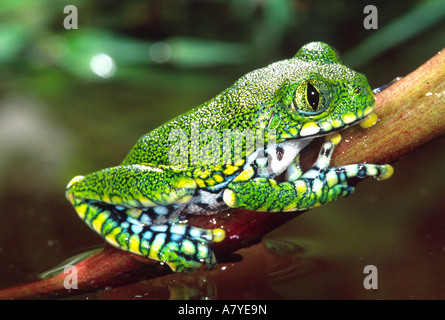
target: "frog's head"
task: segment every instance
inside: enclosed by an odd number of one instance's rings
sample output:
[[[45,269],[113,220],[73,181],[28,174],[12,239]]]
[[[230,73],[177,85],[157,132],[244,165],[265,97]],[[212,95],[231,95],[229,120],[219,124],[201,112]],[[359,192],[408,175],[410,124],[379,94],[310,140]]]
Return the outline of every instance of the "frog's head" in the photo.
[[[375,100],[372,90],[365,76],[344,66],[340,57],[336,50],[326,44],[318,42],[313,42],[302,47],[292,59],[279,62],[272,68],[276,70],[287,70],[284,76],[280,74],[282,81],[276,91],[273,103],[267,109],[271,111],[264,113],[268,115],[267,127],[276,130],[278,140],[298,138],[312,138],[329,134],[358,123],[374,112]]]

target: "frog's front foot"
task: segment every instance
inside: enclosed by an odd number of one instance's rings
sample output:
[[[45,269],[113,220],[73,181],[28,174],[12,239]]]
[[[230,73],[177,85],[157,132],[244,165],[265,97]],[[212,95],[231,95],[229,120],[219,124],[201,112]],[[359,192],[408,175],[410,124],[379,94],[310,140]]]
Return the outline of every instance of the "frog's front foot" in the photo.
[[[329,167],[332,154],[336,145],[339,141],[339,137],[335,137],[324,143],[321,149],[318,157],[312,168],[301,177],[302,180],[306,180],[312,187],[312,189],[315,193],[317,201],[314,202],[313,206],[317,206],[329,201],[334,201],[339,198],[347,196],[354,192],[355,188],[347,183],[352,178],[358,178],[362,179],[368,177],[373,177],[379,180],[385,180],[391,177],[394,171],[391,165],[366,164],[362,163],[335,167]]]
[[[275,212],[304,210],[312,208],[348,195],[354,192],[354,187],[348,184],[351,178],[363,178],[371,176],[381,180],[389,178],[393,172],[393,168],[389,165],[363,164],[355,164],[337,167],[329,167],[331,157],[335,146],[340,141],[341,135],[335,135],[323,144],[318,157],[312,168],[302,175],[291,175],[292,180],[279,183],[273,179],[261,177],[243,181],[235,180],[224,190],[223,199],[228,206],[234,208],[244,208],[249,210]]]

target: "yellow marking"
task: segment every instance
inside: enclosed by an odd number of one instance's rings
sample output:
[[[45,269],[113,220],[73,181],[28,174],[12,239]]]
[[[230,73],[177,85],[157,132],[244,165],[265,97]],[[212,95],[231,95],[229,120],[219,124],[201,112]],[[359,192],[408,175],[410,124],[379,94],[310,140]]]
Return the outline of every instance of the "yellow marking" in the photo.
[[[176,272],[178,265],[176,262],[166,262],[166,264],[170,267],[173,272]]]
[[[230,166],[230,165],[222,172],[226,175],[230,175],[237,171],[238,169],[238,167],[234,166]]]
[[[281,134],[281,138],[286,139],[290,138],[294,138],[296,136],[293,136],[290,134],[286,132],[284,132]]]
[[[141,239],[140,246],[140,255],[146,256],[149,251],[150,246],[149,242],[145,239]]]
[[[333,124],[331,125],[335,128],[341,127],[343,124],[343,123],[340,119],[334,119],[331,124]]]
[[[226,235],[224,230],[220,228],[217,228],[212,230],[213,238],[212,242],[220,242],[224,240]]]
[[[129,239],[129,251],[130,251],[137,254],[141,254],[139,247],[140,241],[139,236],[135,234],[133,234]]]
[[[156,260],[160,260],[158,253],[159,253],[165,241],[165,234],[161,234],[163,233],[157,235],[151,245],[149,253],[149,257]]]
[[[370,114],[374,111],[375,106],[374,105],[372,106],[367,107],[364,111],[364,116],[366,116]]]
[[[284,212],[295,211],[296,207],[295,208],[295,204],[291,203],[284,207],[282,211]]]
[[[349,113],[346,113],[341,116],[344,123],[347,124],[354,122],[356,119],[357,121],[357,117],[354,113],[350,112],[347,112]]]
[[[300,136],[307,136],[311,135],[316,134],[319,132],[320,132],[320,127],[314,122],[306,122],[302,127],[300,131]]]
[[[297,194],[303,194],[307,192],[307,187],[306,183],[302,180],[296,180],[294,183]]]
[[[244,163],[244,159],[238,159],[234,162],[234,166],[239,167],[243,165]]]
[[[374,112],[372,112],[365,118],[360,122],[360,126],[363,128],[367,128],[371,127],[377,123],[378,119],[378,115]]]
[[[234,191],[230,189],[225,189],[223,195],[223,197],[224,203],[230,207],[235,207],[236,203],[236,195]]]
[[[155,206],[157,204],[151,200],[147,198],[143,198],[141,197],[137,199],[140,203],[142,206],[147,207]],[[134,206],[139,205],[135,200],[133,203]]]
[[[80,218],[84,219],[86,214],[88,210],[88,205],[84,203],[82,204],[81,204],[75,207],[75,209],[78,214]]]
[[[384,180],[388,179],[392,176],[394,172],[394,168],[390,165],[384,165],[383,171],[380,175],[375,178],[379,180]]]
[[[204,188],[206,186],[204,181],[203,180],[199,178],[195,178],[195,181],[200,188]]]
[[[250,166],[249,166],[243,170],[233,181],[235,182],[240,181],[247,181],[254,176],[255,172],[253,168]]]
[[[181,252],[182,252],[188,255],[192,255],[195,254],[196,250],[196,248],[194,244],[191,241],[187,240],[183,240],[181,247]]]
[[[208,178],[210,179],[205,180],[206,185],[209,186],[214,186],[216,183],[214,179],[212,178]]]
[[[118,204],[118,203],[122,203],[123,202],[121,197],[117,196],[113,196],[110,200],[112,200],[109,202],[113,203]],[[105,196],[103,201],[108,202],[108,201],[105,200]]]
[[[179,189],[195,189],[196,187],[197,182],[195,178],[195,180],[187,177],[184,177],[180,178],[176,181],[172,183],[172,186]]]
[[[198,249],[198,256],[203,257],[207,256],[208,254],[208,247],[206,246],[199,246]]]
[[[116,247],[121,247],[121,245],[117,242],[116,237],[122,230],[120,227],[116,227],[109,233],[105,236],[105,239],[111,244]]]
[[[67,190],[65,193],[65,196],[68,201],[73,205],[75,204],[75,200],[76,200],[74,196]]]
[[[328,121],[322,121],[321,125],[322,131],[327,132],[331,130],[332,130],[332,126],[330,122]]]
[[[99,234],[101,233],[101,229],[103,224],[109,216],[109,213],[107,212],[103,212],[99,214],[98,214],[92,222],[92,224],[94,228]]]
[[[298,133],[298,132],[297,128],[293,127],[292,126],[289,130],[290,135],[293,137],[297,137]]]
[[[142,210],[137,208],[131,208],[126,210],[127,215],[133,218],[137,219],[141,216],[142,212]]]
[[[260,207],[256,209],[256,211],[261,212],[278,212],[278,210],[276,209],[270,208],[270,203],[267,202],[265,203]]]
[[[198,177],[202,179],[204,179],[208,178],[209,174],[210,174],[210,170],[204,170],[198,169],[194,171],[194,174]]]
[[[224,179],[221,175],[217,174],[216,174],[214,175],[213,176],[213,177],[217,183],[220,183],[224,181]]]
[[[332,142],[335,146],[339,144],[341,142],[341,138],[342,138],[340,133],[333,133],[327,136],[326,137],[326,141],[328,141]]]

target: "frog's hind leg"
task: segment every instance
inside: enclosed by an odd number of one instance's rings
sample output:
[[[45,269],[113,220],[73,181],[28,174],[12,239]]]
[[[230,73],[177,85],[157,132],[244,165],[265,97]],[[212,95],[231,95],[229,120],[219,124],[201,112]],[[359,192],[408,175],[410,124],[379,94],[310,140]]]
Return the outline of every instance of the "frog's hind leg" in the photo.
[[[141,229],[132,225],[132,231],[135,232],[130,238],[138,239],[139,246],[134,248],[140,254],[156,260],[162,261],[169,265],[172,270],[178,272],[190,272],[199,268],[204,264],[210,269],[216,267],[217,263],[216,259],[210,245],[212,242],[216,242],[223,238],[222,233],[222,229],[207,230],[182,224],[170,224],[146,226]]]
[[[168,264],[173,271],[180,272],[190,272],[199,268],[204,264],[209,268],[214,268],[217,263],[211,247],[211,243],[223,240],[225,235],[223,229],[203,229],[179,223],[172,216],[178,208],[177,204],[163,207],[154,207],[141,209],[107,205],[91,202],[87,205],[81,204],[75,207],[79,214],[91,228],[103,236],[108,243],[118,248]],[[160,224],[150,225],[154,220],[161,223],[163,215],[166,220]]]
[[[190,202],[197,189],[197,183],[178,169],[145,164],[143,165],[123,165],[98,171],[88,175],[75,177],[67,186],[66,195],[80,217],[109,243],[118,248],[167,263],[173,270],[186,272],[197,268],[204,264],[213,268],[217,264],[210,246],[211,242],[223,241],[224,233],[223,229],[206,230],[193,227],[188,227],[179,220],[183,210]]]

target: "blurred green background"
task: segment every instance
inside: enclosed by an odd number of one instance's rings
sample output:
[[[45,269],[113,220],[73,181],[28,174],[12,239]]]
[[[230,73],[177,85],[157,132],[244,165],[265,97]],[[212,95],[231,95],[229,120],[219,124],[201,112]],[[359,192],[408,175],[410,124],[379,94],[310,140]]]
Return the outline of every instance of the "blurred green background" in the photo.
[[[338,0],[230,0],[102,1],[0,0],[0,288],[35,280],[38,274],[103,241],[84,225],[64,197],[64,188],[71,177],[118,164],[140,136],[172,118],[213,97],[248,71],[291,56],[304,44],[311,41],[325,41],[342,52],[346,64],[365,74],[374,88],[410,72],[445,47],[445,0],[376,1],[372,3],[378,10],[378,30],[366,30],[363,25],[365,2]],[[287,240],[304,251],[305,266],[278,278],[265,273],[258,288],[252,283],[224,296],[221,288],[204,294],[211,298],[393,298],[445,298],[445,254],[444,179],[445,141],[441,139],[415,152],[396,164],[396,175],[388,182],[365,181],[354,196],[312,211],[269,234],[269,242]],[[363,269],[368,263],[379,267],[380,285],[378,292],[363,289]],[[78,11],[78,29],[65,30],[63,23],[66,5],[75,5]],[[183,286],[194,293],[190,295],[200,299],[201,291],[192,289],[196,284]],[[169,288],[168,277],[159,287]]]

